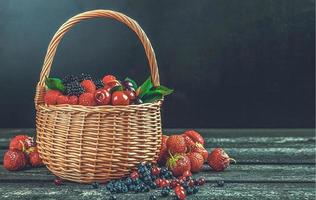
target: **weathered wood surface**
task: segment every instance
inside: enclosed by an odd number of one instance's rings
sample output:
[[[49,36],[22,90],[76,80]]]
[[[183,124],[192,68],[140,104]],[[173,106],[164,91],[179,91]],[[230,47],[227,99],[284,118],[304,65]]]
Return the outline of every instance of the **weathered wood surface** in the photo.
[[[205,176],[208,182],[197,195],[192,196],[188,199],[300,199],[315,199],[315,185],[316,181],[315,176],[315,159],[316,155],[315,140],[315,129],[309,129],[199,129],[206,141],[206,148],[210,150],[218,146],[222,147],[233,157],[238,161],[236,165],[233,165],[224,172],[216,173],[211,170],[207,165],[204,166],[203,171],[195,175],[196,177]],[[29,169],[17,172],[8,172],[0,164],[0,199],[106,199],[109,195],[104,188],[94,190],[88,185],[82,185],[68,182],[64,185],[59,187],[53,186],[52,181],[56,177],[45,168]],[[35,134],[34,129],[0,129],[0,155],[1,163],[3,154],[8,145],[10,138],[18,134],[24,133]],[[118,199],[148,199],[152,192],[141,194],[131,194],[117,195]],[[183,129],[168,129],[163,132],[169,134],[176,133],[181,133]],[[225,187],[219,187],[216,186],[216,180],[225,180]]]

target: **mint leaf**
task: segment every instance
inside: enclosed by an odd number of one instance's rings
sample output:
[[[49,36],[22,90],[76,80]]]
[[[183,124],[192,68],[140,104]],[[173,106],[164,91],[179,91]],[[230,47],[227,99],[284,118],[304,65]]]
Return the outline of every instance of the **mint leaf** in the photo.
[[[136,91],[137,87],[137,83],[132,79],[128,77],[127,77],[123,80],[131,82],[133,86],[133,87]]]
[[[142,101],[145,103],[149,103],[162,99],[163,95],[159,92],[155,91],[150,91],[146,92],[142,98]]]
[[[155,91],[160,93],[161,94],[165,96],[166,95],[167,95],[171,94],[174,90],[161,85],[160,86],[154,87],[150,90],[153,91]]]
[[[140,98],[142,98],[153,86],[151,79],[151,77],[148,77],[146,81],[137,89],[139,91],[138,96]]]
[[[48,88],[54,90],[58,90],[62,92],[64,92],[65,88],[64,85],[63,85],[61,80],[57,78],[48,78],[48,77],[45,79],[45,83]]]

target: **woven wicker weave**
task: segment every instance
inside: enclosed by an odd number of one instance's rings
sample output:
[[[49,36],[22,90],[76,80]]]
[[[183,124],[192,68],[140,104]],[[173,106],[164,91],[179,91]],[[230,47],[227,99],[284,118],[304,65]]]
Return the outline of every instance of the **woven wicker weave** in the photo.
[[[152,81],[155,86],[159,86],[159,80],[158,69],[154,51],[148,38],[136,21],[120,13],[108,10],[94,10],[79,14],[71,18],[61,26],[53,37],[48,47],[38,85],[37,85],[35,98],[36,112],[36,125],[38,149],[41,157],[48,169],[56,175],[64,179],[82,183],[101,182],[106,182],[112,179],[120,178],[124,176],[141,161],[155,162],[161,143],[161,119],[160,110],[161,102],[147,103],[138,105],[118,106],[99,106],[63,105],[44,105],[45,86],[44,81],[49,75],[54,56],[58,45],[65,33],[75,25],[81,21],[93,18],[111,18],[123,23],[135,32],[143,45],[147,58],[148,58]]]

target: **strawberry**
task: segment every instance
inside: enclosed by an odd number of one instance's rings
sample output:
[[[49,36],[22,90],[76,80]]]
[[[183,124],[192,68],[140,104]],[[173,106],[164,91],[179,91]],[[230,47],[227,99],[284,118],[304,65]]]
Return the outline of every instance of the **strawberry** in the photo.
[[[16,150],[23,151],[28,148],[32,146],[33,144],[33,138],[26,135],[18,135],[11,139],[9,146],[9,149],[12,150]]]
[[[168,149],[171,154],[182,153],[186,153],[187,149],[187,147],[184,138],[180,135],[171,135],[173,136],[169,136],[169,137],[166,144]]]
[[[204,139],[197,131],[193,130],[188,130],[183,133],[183,134],[188,136],[195,142],[197,142],[203,145],[204,145],[205,142]]]
[[[105,85],[108,84],[108,83],[113,81],[116,80],[116,77],[112,75],[105,75],[102,80]]]
[[[94,94],[90,93],[84,93],[80,95],[79,98],[79,105],[90,106],[95,106],[96,104],[95,97],[94,99]]]
[[[195,147],[195,143],[190,137],[186,135],[182,135],[184,139],[188,150],[190,151]]]
[[[172,156],[167,160],[167,165],[168,167],[172,172],[174,176],[182,176],[185,171],[189,171],[191,170],[191,166],[189,158],[185,155],[179,154],[175,154],[174,156],[170,155]]]
[[[44,100],[45,104],[50,105],[56,105],[58,96],[62,94],[60,91],[54,90],[49,90],[47,91],[46,92],[44,98]]]
[[[191,172],[199,172],[202,168],[204,163],[204,159],[202,155],[200,153],[194,152],[190,152],[192,153],[188,153],[187,155],[190,160],[191,166]]]
[[[37,167],[42,166],[44,165],[41,158],[40,157],[36,147],[34,147],[30,152],[28,155],[29,155],[29,159],[30,163],[33,167]]]
[[[161,165],[165,165],[166,161],[168,157],[168,153],[166,144],[168,137],[169,136],[163,135],[162,136],[162,142],[159,154],[158,155],[157,163]]]
[[[236,162],[234,159],[230,158],[226,152],[221,148],[215,148],[209,155],[207,160],[210,167],[215,171],[222,171],[229,166],[230,162],[231,161]]]
[[[175,194],[177,198],[177,199],[182,200],[186,199],[186,195],[185,190],[182,186],[178,185],[180,186],[176,186],[176,188],[174,190]]]
[[[78,97],[76,96],[69,96],[69,101],[67,102],[71,105],[77,105],[78,103]]]
[[[4,154],[3,163],[4,168],[10,171],[14,171],[22,169],[26,166],[26,158],[23,152],[21,151],[13,150],[9,150]]]
[[[59,104],[69,104],[69,97],[64,95],[59,95],[56,100],[56,103]]]
[[[81,86],[85,89],[85,92],[90,93],[94,93],[96,91],[96,87],[93,81],[91,80],[84,80],[81,82]]]
[[[195,152],[200,153],[203,157],[205,162],[206,161],[207,161],[208,156],[208,152],[200,143],[196,143],[195,147],[192,149],[192,152]]]

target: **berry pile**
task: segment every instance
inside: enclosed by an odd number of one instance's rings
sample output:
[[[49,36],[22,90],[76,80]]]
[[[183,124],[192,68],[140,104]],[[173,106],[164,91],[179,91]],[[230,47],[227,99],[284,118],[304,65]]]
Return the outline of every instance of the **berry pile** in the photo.
[[[125,105],[147,103],[153,102],[160,99],[164,96],[172,93],[173,90],[163,86],[154,87],[149,77],[142,85],[138,87],[136,82],[130,78],[126,78],[122,81],[118,80],[114,75],[106,75],[101,79],[94,79],[90,74],[82,74],[78,76],[68,75],[62,79],[54,78],[46,78],[45,83],[48,89],[45,94],[44,99],[45,104],[49,105],[64,104],[90,106],[115,105]]]
[[[160,196],[165,197],[172,195],[181,200],[185,199],[187,195],[196,194],[199,190],[199,186],[205,185],[205,178],[194,179],[190,176],[178,178],[174,177],[171,172],[166,167],[162,167],[154,166],[149,163],[140,163],[136,170],[132,171],[128,177],[118,180],[114,180],[107,183],[106,188],[109,191],[113,194],[119,193],[134,192],[134,193],[147,192],[154,189],[158,189]],[[150,197],[150,199],[155,199],[157,198],[153,193]]]
[[[15,171],[20,170],[24,168],[28,165],[29,165],[33,167],[38,167],[43,165],[42,161],[37,150],[36,144],[33,142],[33,138],[26,135],[18,135],[11,139],[9,146],[9,150],[6,151],[3,158],[3,162],[4,168],[10,171]]]

